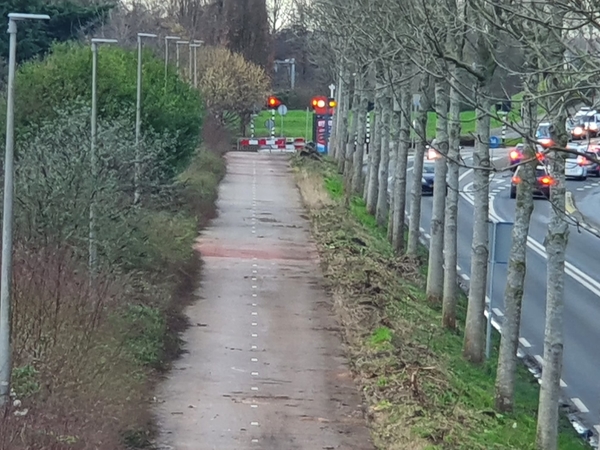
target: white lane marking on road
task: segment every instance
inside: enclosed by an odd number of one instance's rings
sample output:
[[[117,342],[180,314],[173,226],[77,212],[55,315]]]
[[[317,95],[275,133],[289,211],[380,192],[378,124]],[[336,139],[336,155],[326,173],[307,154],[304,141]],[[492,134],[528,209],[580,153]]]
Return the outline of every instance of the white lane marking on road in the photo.
[[[252,376],[257,376],[260,374],[257,372],[252,372],[252,374],[251,372]]]
[[[252,349],[257,349],[257,346],[256,345],[252,345],[251,348]]]
[[[600,184],[600,183],[596,182],[597,183],[592,183],[592,186],[599,186]]]
[[[253,339],[254,338],[258,337],[258,335],[254,333],[252,335]]]
[[[251,390],[254,391],[258,391],[259,390],[258,387],[251,387]]]
[[[576,188],[577,191],[582,191],[585,189],[581,188]]]
[[[600,434],[600,423],[599,425],[595,425],[594,427],[597,433]]]
[[[465,281],[469,281],[470,279],[470,277],[466,274],[462,273],[464,274],[461,274],[461,279],[462,277]]]
[[[252,264],[252,267],[257,267],[257,264]]]
[[[256,316],[259,314],[256,312],[252,312],[251,315]]]
[[[571,400],[576,407],[583,413],[587,413],[590,411],[589,410],[582,401],[578,398],[571,398]]]
[[[431,236],[429,235],[431,234],[425,233],[424,236],[426,239],[430,239]]]
[[[257,294],[252,294],[252,297],[257,297]]]
[[[256,322],[252,322],[252,326],[257,326],[257,323]]]
[[[586,189],[590,189],[593,187],[591,185],[587,185],[583,187]]]
[[[535,355],[534,357],[539,364],[543,366],[543,357],[540,355]]]
[[[497,316],[502,317],[504,316],[503,312],[497,308],[492,308],[492,310]]]
[[[258,359],[256,358],[251,358],[251,362],[258,362]]]
[[[524,337],[520,337],[519,340],[519,341],[523,347],[528,348],[532,347],[531,346],[531,345]]]
[[[252,306],[255,307],[258,305],[256,303],[252,303]]]
[[[600,296],[600,283],[569,262],[565,262],[565,273],[585,287],[597,296]],[[548,258],[543,245],[529,236],[527,241],[528,247],[544,258]],[[493,200],[490,203],[490,208],[489,217],[497,221],[503,221],[495,210]],[[472,205],[474,205],[474,200],[472,196],[461,193],[462,196]],[[474,184],[470,183],[467,186]]]
[[[423,233],[425,232],[425,229],[421,227],[419,230],[422,234]]]
[[[566,382],[564,380],[560,379],[560,385],[562,388],[566,388],[567,386]]]
[[[256,277],[252,277],[252,281],[257,281],[257,278]]]
[[[259,423],[257,422],[251,422],[251,425],[254,426],[259,426]]]
[[[253,405],[252,403],[251,408],[258,408],[258,405],[254,404]]]
[[[256,233],[256,230],[252,230],[252,233]]]
[[[252,288],[255,289],[258,287],[255,285],[253,285]]]

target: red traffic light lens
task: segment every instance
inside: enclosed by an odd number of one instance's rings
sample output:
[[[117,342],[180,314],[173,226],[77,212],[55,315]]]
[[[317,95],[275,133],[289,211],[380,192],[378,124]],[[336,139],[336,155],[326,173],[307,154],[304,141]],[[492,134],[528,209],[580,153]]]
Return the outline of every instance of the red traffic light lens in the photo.
[[[280,106],[282,103],[280,99],[276,97],[272,96],[268,98],[267,103],[268,108],[274,109]]]

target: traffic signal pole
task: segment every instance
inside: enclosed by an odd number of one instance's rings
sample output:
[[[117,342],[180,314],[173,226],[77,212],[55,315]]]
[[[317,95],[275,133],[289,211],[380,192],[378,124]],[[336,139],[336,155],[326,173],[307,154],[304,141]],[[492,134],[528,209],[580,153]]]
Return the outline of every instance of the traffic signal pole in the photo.
[[[275,136],[275,127],[276,129],[275,122],[275,109],[271,109],[271,115],[272,125],[273,125],[271,129],[271,138],[273,139]]]

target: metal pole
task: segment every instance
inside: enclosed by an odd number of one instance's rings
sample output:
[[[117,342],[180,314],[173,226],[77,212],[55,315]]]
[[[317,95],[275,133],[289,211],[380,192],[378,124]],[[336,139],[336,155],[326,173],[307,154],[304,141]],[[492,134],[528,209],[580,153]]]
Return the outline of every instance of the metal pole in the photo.
[[[308,141],[309,139],[309,124],[310,114],[308,106],[306,109],[306,121],[305,136],[305,140]]]
[[[10,36],[9,49],[9,59],[7,103],[6,137],[4,195],[2,241],[2,259],[0,283],[0,405],[6,404],[10,398],[10,386],[12,366],[11,337],[11,309],[13,233],[12,229],[13,223],[14,165],[14,85],[16,58],[17,26],[15,21],[9,19],[8,32]]]
[[[275,111],[276,110],[272,109],[272,124],[273,126],[271,130],[271,138],[274,138],[275,136]]]
[[[191,41],[188,45],[188,54],[189,52],[188,59],[188,79],[190,82],[191,84],[192,78],[192,45]]]
[[[198,88],[197,77],[197,54],[198,46],[195,46],[194,49],[194,87],[197,88]]]
[[[180,56],[179,43],[176,43],[176,66],[178,70],[178,74],[179,73],[180,65]]]
[[[284,117],[285,116],[281,115],[281,126],[280,137],[283,137],[284,136],[283,131]]]
[[[91,123],[91,138],[90,153],[91,165],[92,183],[94,187],[97,180],[96,165],[97,165],[96,158],[97,118],[97,52],[98,48],[96,43],[93,41],[91,46],[92,52],[92,100]],[[93,280],[96,267],[97,253],[95,227],[95,202],[96,202],[94,191],[90,202],[89,219],[89,262],[90,282]]]
[[[140,157],[141,153],[140,148],[141,120],[141,104],[142,82],[142,42],[141,37],[138,33],[137,41],[138,47],[137,76],[137,85],[136,108],[135,139],[135,156],[134,179],[134,205],[139,205],[140,195],[139,181],[141,168],[140,165]]]
[[[164,69],[165,75],[165,91],[167,86],[168,70],[168,65],[169,51],[168,41],[169,43],[168,37],[166,37],[164,38],[165,42],[165,71]]]
[[[295,86],[295,80],[296,76],[295,67],[295,60],[293,57],[291,60],[291,90],[294,90]]]
[[[493,300],[493,287],[495,263],[495,255],[496,237],[497,225],[493,222],[492,233],[492,237],[490,241],[491,246],[491,250],[490,254],[491,258],[490,263],[490,273],[488,281],[488,295],[489,301],[487,322],[486,337],[486,359],[490,358],[491,351],[492,329]]]

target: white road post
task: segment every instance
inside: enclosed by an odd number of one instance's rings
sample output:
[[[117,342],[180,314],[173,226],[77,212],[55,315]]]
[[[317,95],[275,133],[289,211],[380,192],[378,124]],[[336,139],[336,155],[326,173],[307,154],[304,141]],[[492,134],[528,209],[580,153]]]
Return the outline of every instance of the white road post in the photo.
[[[10,401],[10,386],[12,367],[11,332],[11,304],[12,282],[13,232],[14,172],[14,83],[16,64],[17,27],[17,20],[50,20],[49,15],[34,14],[8,13],[8,32],[10,36],[9,43],[9,61],[7,91],[7,105],[6,132],[4,194],[2,234],[2,259],[0,279],[0,406],[4,405]]]
[[[137,36],[138,56],[137,67],[137,85],[136,108],[135,139],[135,148],[136,152],[135,157],[134,182],[134,205],[138,205],[140,200],[140,192],[139,181],[141,173],[141,165],[140,161],[141,155],[140,146],[141,124],[141,112],[142,90],[142,38],[157,38],[157,34],[143,33],[138,33]]]
[[[198,40],[194,40],[194,44],[190,46],[194,48],[194,61],[193,82],[194,86],[197,90],[198,87],[197,76],[197,49],[203,45],[204,41]]]
[[[176,41],[176,66],[178,70],[178,73],[181,77],[180,68],[180,51],[179,46],[182,45],[188,45],[189,43],[189,41],[179,40],[181,41]]]
[[[96,151],[97,129],[97,66],[98,44],[110,44],[119,42],[115,39],[92,38],[91,42],[92,60],[92,100],[91,123],[91,136],[90,153],[92,182],[95,186],[97,175],[97,158]],[[96,204],[95,193],[93,193],[90,203],[89,218],[89,259],[90,287],[96,271],[97,255],[96,228]]]
[[[178,36],[165,36],[165,88],[166,90],[167,84],[168,71],[169,57],[169,41],[176,41],[182,39]]]

